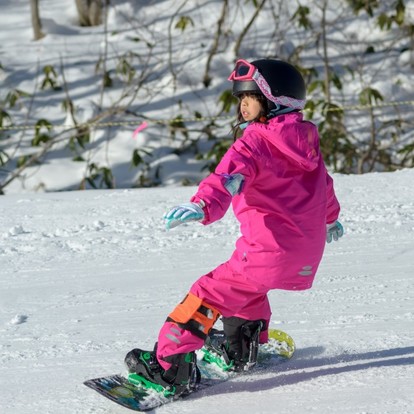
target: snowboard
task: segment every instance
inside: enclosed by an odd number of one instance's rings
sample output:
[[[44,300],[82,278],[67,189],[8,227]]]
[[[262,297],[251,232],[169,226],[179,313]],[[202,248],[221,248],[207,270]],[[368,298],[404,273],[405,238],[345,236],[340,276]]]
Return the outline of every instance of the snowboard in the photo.
[[[113,375],[87,380],[83,384],[93,389],[103,396],[124,407],[141,412],[149,411],[168,403],[184,398],[191,394],[176,397],[170,392],[161,387],[149,387],[140,381],[140,377],[135,374],[128,374],[127,376]],[[258,370],[264,370],[279,364],[290,359],[295,351],[295,343],[291,336],[281,330],[269,329],[269,342],[259,346],[257,365],[246,373],[250,374]],[[212,352],[213,348],[205,346],[197,352],[197,363],[201,376],[201,380],[194,392],[198,392],[214,385],[230,380],[236,376],[244,375],[244,372],[236,372],[231,370],[231,366],[226,365],[220,357]],[[221,341],[224,335],[222,331],[215,330],[210,339],[212,343]]]

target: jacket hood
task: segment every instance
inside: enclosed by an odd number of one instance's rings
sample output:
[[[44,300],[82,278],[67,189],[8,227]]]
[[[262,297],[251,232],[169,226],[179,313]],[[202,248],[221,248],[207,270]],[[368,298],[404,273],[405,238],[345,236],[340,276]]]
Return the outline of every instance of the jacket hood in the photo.
[[[296,112],[277,116],[269,120],[267,124],[255,123],[251,124],[246,128],[245,133],[256,131],[279,150],[287,157],[291,159],[295,162],[303,169],[307,171],[311,171],[317,168],[320,160],[319,137],[317,129],[315,125],[307,121],[303,121],[303,114]]]

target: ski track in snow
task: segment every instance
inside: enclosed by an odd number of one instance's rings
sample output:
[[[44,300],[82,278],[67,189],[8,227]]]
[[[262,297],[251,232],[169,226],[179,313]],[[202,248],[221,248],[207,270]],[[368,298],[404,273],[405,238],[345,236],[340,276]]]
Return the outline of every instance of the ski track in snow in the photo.
[[[206,227],[196,224],[185,225],[171,231],[164,230],[161,217],[168,208],[189,198],[195,189],[186,187],[140,190],[98,191],[6,196],[1,198],[0,237],[0,412],[8,414],[45,414],[126,413],[125,409],[105,400],[82,385],[82,381],[93,377],[123,372],[123,356],[133,347],[151,348],[164,318],[185,294],[193,281],[229,257],[238,234],[238,227],[230,211],[221,222]],[[412,253],[414,246],[414,170],[400,172],[351,176],[334,175],[336,188],[342,207],[341,219],[347,233],[339,242],[328,245],[313,289],[305,292],[274,291],[269,294],[273,310],[272,325],[288,332],[295,338],[298,349],[294,359],[270,371],[243,376],[159,409],[157,413],[191,413],[206,412],[273,413],[279,410],[291,413],[414,413],[414,333],[413,286],[414,264]]]

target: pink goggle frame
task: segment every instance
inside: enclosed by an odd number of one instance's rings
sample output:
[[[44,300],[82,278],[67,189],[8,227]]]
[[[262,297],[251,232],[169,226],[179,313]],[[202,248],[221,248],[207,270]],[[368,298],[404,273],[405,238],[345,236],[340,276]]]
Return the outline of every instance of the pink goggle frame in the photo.
[[[234,81],[249,81],[253,80],[257,85],[260,90],[266,98],[275,103],[281,105],[292,108],[299,109],[303,109],[305,105],[306,101],[293,98],[285,96],[273,96],[269,85],[265,79],[260,73],[256,67],[250,63],[242,59],[237,60],[235,68],[227,80]]]

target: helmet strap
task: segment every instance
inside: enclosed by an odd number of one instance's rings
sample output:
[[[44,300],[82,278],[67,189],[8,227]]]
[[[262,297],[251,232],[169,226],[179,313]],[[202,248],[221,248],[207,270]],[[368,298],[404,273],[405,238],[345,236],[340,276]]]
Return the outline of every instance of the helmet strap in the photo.
[[[276,116],[283,114],[289,113],[297,110],[296,108],[286,107],[281,108],[281,105],[277,104],[275,104],[276,107],[270,111],[267,117],[270,119]]]

